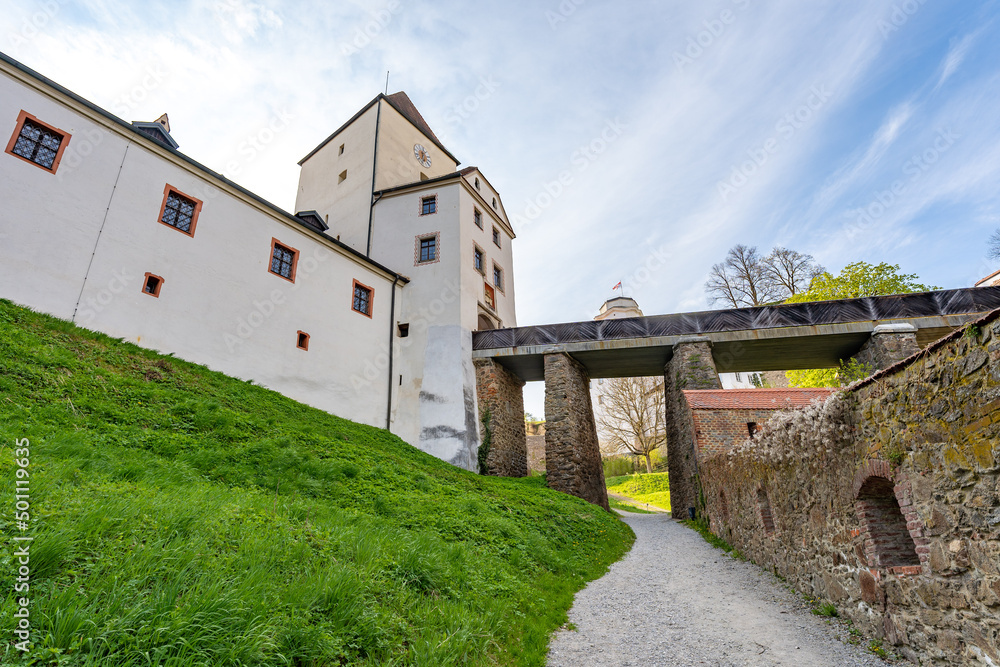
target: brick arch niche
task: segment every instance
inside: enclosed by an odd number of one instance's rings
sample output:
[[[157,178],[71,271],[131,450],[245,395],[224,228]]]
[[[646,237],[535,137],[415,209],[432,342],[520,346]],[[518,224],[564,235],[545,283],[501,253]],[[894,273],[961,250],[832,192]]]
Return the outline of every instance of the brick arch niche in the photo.
[[[919,519],[911,503],[908,484],[900,484],[894,477],[890,464],[885,461],[869,461],[858,471],[854,486],[855,508],[861,524],[864,541],[864,551],[869,567],[885,568],[899,574],[913,574],[919,572],[923,556],[918,553],[918,544],[924,545]]]
[[[768,496],[766,490],[762,487],[758,487],[757,492],[757,500],[762,524],[766,535],[770,535],[774,533],[775,527],[773,516]]]

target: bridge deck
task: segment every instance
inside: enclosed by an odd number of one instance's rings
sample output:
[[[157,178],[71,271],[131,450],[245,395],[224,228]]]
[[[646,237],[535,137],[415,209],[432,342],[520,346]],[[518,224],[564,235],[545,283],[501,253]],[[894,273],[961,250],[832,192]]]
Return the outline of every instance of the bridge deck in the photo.
[[[979,287],[921,293],[654,316],[568,323],[480,331],[473,334],[473,358],[493,358],[526,381],[544,380],[543,357],[547,353],[567,352],[587,367],[592,378],[660,375],[672,355],[672,345],[688,336],[704,336],[712,340],[714,360],[719,372],[782,370],[832,367],[857,353],[877,324],[907,323],[917,327],[918,342],[922,347],[980,314],[1000,308],[1000,287]]]

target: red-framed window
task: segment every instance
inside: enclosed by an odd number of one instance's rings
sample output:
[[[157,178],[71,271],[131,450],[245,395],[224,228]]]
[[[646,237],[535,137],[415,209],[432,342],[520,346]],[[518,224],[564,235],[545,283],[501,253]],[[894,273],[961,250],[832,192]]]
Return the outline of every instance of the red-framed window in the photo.
[[[14,131],[10,139],[5,152],[53,173],[57,170],[63,154],[71,138],[70,134],[44,122],[22,110],[18,116]]]
[[[182,192],[174,186],[167,184],[164,189],[164,195],[159,215],[158,221],[183,233],[193,237],[203,202]]]
[[[269,271],[274,274],[292,282],[294,282],[299,251],[291,247],[281,243],[276,239],[272,237],[271,254],[271,258],[269,264]]]
[[[373,310],[374,288],[363,284],[354,279],[352,293],[352,310],[371,318]]]
[[[147,272],[144,275],[142,291],[145,294],[158,298],[164,281],[163,277]]]

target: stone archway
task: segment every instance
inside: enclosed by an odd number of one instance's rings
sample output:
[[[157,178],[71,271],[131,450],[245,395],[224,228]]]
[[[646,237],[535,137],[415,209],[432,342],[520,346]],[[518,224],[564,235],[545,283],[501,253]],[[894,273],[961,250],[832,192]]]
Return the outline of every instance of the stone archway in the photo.
[[[477,330],[482,331],[487,330],[491,330],[496,328],[496,326],[492,319],[482,313],[478,314]]]

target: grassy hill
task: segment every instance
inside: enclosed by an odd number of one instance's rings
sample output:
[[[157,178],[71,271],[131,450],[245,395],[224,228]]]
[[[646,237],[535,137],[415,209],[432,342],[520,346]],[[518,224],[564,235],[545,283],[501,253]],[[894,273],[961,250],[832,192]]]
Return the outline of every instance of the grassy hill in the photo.
[[[651,473],[647,474],[638,474],[607,478],[606,483],[608,491],[626,496],[642,503],[648,503],[664,510],[670,511],[669,477],[667,473]]]
[[[635,536],[614,516],[577,498],[547,490],[539,478],[509,479],[483,477],[457,469],[415,449],[385,431],[353,423],[297,403],[271,391],[0,301],[0,488],[6,489],[0,519],[7,546],[14,535],[30,535],[30,616],[33,650],[25,656],[7,642],[2,664],[101,665],[429,665],[542,665],[549,633],[563,623],[574,592],[626,552]],[[15,441],[30,439],[30,529],[22,534],[14,523]],[[15,625],[17,564],[8,545],[0,555],[1,618],[8,640]]]

